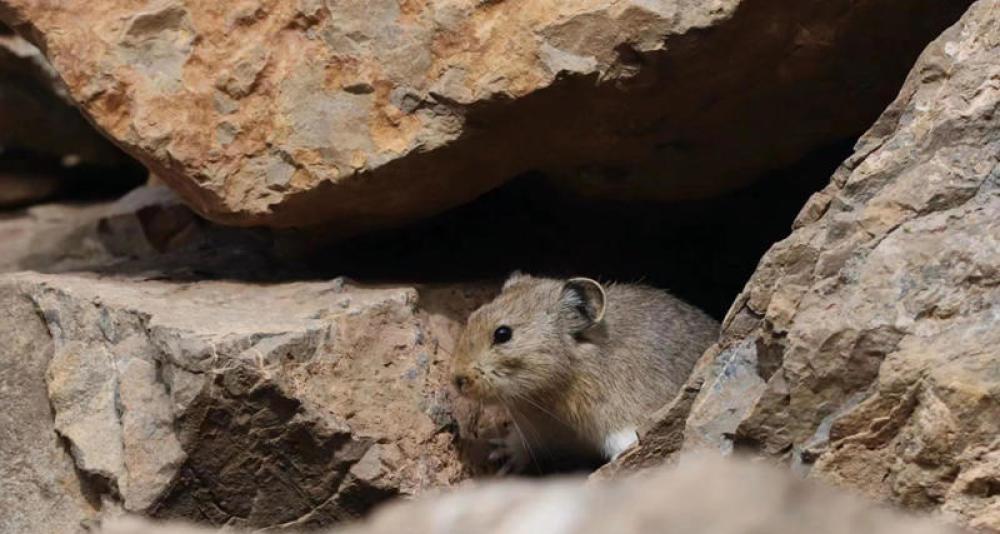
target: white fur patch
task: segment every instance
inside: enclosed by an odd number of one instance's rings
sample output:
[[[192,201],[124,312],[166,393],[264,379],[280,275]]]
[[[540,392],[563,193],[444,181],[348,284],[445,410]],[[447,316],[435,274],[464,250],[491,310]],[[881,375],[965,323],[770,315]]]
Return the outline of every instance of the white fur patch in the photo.
[[[614,432],[605,437],[602,451],[606,458],[610,460],[614,460],[622,453],[633,445],[638,442],[638,436],[635,427],[628,428]]]

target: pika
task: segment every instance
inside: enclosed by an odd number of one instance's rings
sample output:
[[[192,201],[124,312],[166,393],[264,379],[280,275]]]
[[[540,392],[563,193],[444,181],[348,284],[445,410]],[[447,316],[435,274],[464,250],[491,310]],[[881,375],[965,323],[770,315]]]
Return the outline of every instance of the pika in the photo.
[[[603,284],[588,278],[555,279],[535,277],[516,272],[507,279],[499,296],[472,313],[457,341],[454,353],[452,382],[462,395],[485,403],[502,405],[509,411],[515,426],[493,458],[506,460],[502,471],[525,470],[538,450],[544,454],[612,460],[638,441],[637,430],[652,412],[666,404],[680,390],[701,354],[718,336],[719,324],[700,310],[663,291],[637,284]]]

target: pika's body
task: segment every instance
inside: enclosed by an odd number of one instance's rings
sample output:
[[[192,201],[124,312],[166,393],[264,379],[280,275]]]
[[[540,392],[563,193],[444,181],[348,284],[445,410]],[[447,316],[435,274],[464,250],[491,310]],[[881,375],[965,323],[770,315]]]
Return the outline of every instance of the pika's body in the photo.
[[[636,441],[636,431],[652,412],[663,406],[679,391],[700,355],[718,336],[718,323],[698,309],[660,290],[633,284],[601,284],[588,278],[554,279],[513,274],[497,298],[471,314],[456,346],[453,379],[460,392],[475,399],[503,405],[512,413],[517,434],[508,440],[513,463],[523,468],[533,450],[548,454],[588,454],[613,459]]]

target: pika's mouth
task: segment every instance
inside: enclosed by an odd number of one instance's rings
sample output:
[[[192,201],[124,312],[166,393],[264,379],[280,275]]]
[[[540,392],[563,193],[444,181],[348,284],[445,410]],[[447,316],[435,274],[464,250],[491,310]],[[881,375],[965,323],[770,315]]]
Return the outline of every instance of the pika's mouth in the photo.
[[[498,399],[492,387],[486,382],[482,376],[475,376],[471,373],[458,372],[452,376],[452,384],[455,389],[462,397],[490,404],[496,403]]]

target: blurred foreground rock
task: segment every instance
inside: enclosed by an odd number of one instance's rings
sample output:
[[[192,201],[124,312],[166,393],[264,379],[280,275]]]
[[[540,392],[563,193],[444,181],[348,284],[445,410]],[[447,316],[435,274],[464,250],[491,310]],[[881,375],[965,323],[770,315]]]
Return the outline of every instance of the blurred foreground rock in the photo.
[[[953,521],[992,532],[1000,530],[1000,223],[1000,1],[979,0],[961,20],[924,51],[895,103],[859,142],[855,153],[801,211],[792,235],[772,247],[726,317],[721,343],[709,350],[686,391],[666,407],[642,439],[643,445],[602,473],[654,464],[680,450],[704,447],[751,451],[779,458],[808,476],[859,490],[875,498],[918,510],[938,511]]]
[[[762,172],[787,165],[811,151],[863,131],[892,98],[918,50],[958,17],[969,1],[781,1],[717,0],[707,2],[619,1],[489,1],[409,2],[389,0],[235,2],[223,9],[213,0],[164,1],[148,4],[123,0],[50,2],[2,0],[0,17],[42,47],[75,99],[95,123],[211,219],[237,225],[299,226],[326,222],[344,232],[406,222],[470,200],[524,171],[537,170],[563,175],[572,187],[606,197],[677,199],[705,196],[742,185]]]
[[[508,481],[463,488],[415,502],[390,504],[359,525],[327,532],[344,534],[495,534],[516,532],[578,534],[620,533],[625,534],[646,534],[674,532],[689,534],[740,534],[759,531],[771,534],[795,534],[805,532],[816,534],[939,534],[959,532],[952,528],[878,509],[857,499],[797,479],[772,467],[706,457],[690,459],[677,469],[659,470],[619,481],[587,484],[578,478],[534,483]],[[180,526],[157,525],[135,520],[125,520],[108,525],[103,534],[191,534],[212,532]]]

